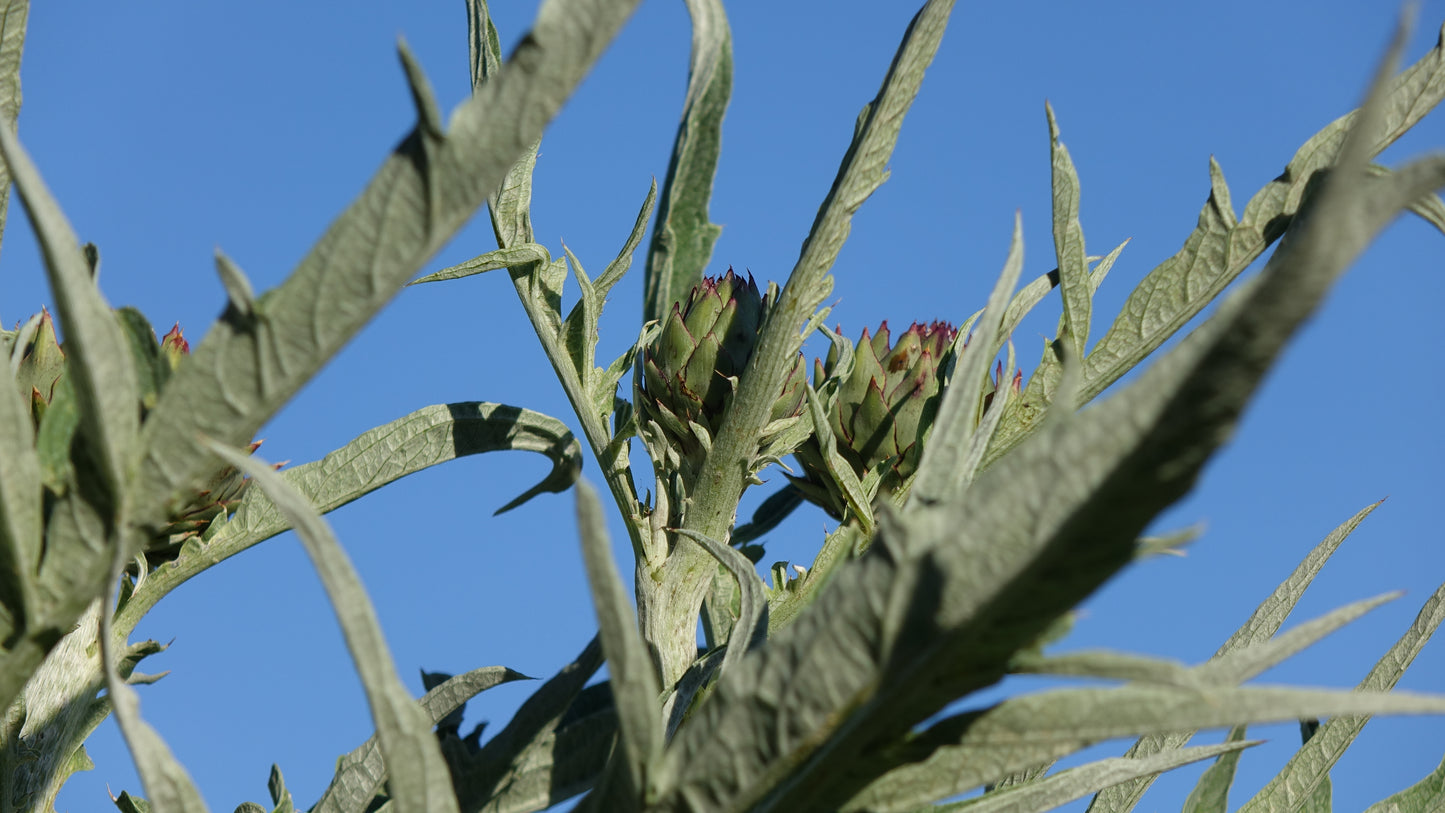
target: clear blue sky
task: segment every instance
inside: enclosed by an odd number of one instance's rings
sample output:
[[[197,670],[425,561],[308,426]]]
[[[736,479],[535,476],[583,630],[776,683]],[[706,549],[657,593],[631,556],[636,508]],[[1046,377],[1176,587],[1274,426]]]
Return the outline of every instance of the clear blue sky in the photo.
[[[1024,213],[1027,278],[1052,268],[1045,99],[1051,100],[1082,179],[1082,220],[1092,254],[1133,238],[1096,302],[1096,338],[1141,275],[1179,248],[1208,192],[1207,158],[1219,159],[1239,207],[1310,135],[1355,104],[1393,25],[1393,4],[1376,0],[1224,0],[1212,3],[961,3],[899,141],[890,181],[863,207],[836,268],[834,321],[850,336],[879,321],[961,319],[980,306],[1003,260],[1014,210]],[[101,246],[103,290],[113,304],[137,304],[162,331],[178,319],[194,343],[223,306],[210,255],[220,245],[263,289],[277,284],[413,123],[393,41],[404,33],[448,109],[468,93],[463,3],[462,2],[35,3],[24,60],[21,136],[82,237]],[[1208,469],[1197,492],[1160,521],[1160,529],[1207,522],[1188,558],[1150,561],[1124,574],[1092,600],[1068,647],[1109,647],[1194,661],[1206,659],[1317,540],[1363,505],[1389,497],[1327,567],[1294,620],[1392,589],[1408,593],[1265,677],[1276,682],[1352,687],[1408,624],[1445,575],[1440,519],[1442,364],[1445,237],[1410,218],[1395,225],[1344,280],[1271,377],[1233,442]],[[172,674],[141,693],[144,715],[164,734],[217,812],[266,797],[266,772],[278,762],[301,805],[317,799],[338,757],[367,737],[372,727],[333,618],[299,544],[288,534],[221,565],[165,599],[138,633],[175,644],[141,668]],[[543,459],[515,452],[463,460],[410,478],[330,516],[373,595],[401,672],[419,692],[418,668],[455,672],[495,663],[547,677],[584,645],[595,626],[578,556],[570,495],[546,496],[500,519],[490,513],[547,470]],[[760,279],[784,279],[835,170],[859,107],[874,94],[914,5],[812,0],[732,4],[736,75],[712,217],[724,226],[711,269],[748,268]],[[491,399],[572,417],[503,275],[407,290],[261,433],[269,460],[311,461],[369,428],[431,403]],[[682,2],[646,2],[543,139],[533,210],[539,238],[559,255],[563,239],[595,274],[619,248],[652,177],[664,174],[685,84],[689,29]],[[1424,718],[1374,720],[1334,772],[1337,810],[1358,810],[1424,776],[1445,753],[1445,722]],[[11,325],[50,301],[24,218],[13,213],[4,240],[0,318]],[[114,727],[108,723],[90,743],[96,770],[72,778],[59,809],[107,810],[105,790],[140,789]],[[1292,753],[1298,734],[1290,724],[1253,730],[1274,742],[1245,754],[1234,804],[1250,796]],[[634,268],[603,315],[601,357],[618,353],[637,336],[642,275]],[[810,560],[827,519],[804,509],[768,539],[770,559]],[[428,266],[439,269],[495,247],[482,215]],[[469,706],[468,719],[503,723],[531,686],[499,687]],[[1400,685],[1445,691],[1445,641],[1433,642]],[[1384,155],[1392,165],[1445,142],[1444,111]],[[1032,367],[1058,310],[1054,304],[1015,334],[1023,364]],[[1177,809],[1198,771],[1158,782],[1140,810]],[[1434,43],[1445,1],[1427,0],[1406,59],[1414,61]],[[496,2],[505,45],[523,33],[538,4]]]

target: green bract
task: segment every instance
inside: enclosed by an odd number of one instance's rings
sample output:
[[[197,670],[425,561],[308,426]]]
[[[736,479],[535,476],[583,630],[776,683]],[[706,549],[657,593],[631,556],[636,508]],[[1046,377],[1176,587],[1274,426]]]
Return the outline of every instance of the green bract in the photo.
[[[924,438],[934,422],[943,388],[940,373],[958,331],[950,323],[939,321],[928,324],[912,323],[893,345],[886,319],[871,338],[866,327],[856,344],[851,371],[839,370],[840,354],[834,345],[824,361],[814,360],[814,385],[820,389],[829,378],[843,376],[827,413],[837,450],[866,484],[869,473],[877,471],[877,487],[888,493],[901,487],[917,470]],[[824,462],[816,436],[801,446],[796,453],[807,475],[793,480],[805,497],[841,519],[845,504]]]
[[[706,277],[695,286],[685,301],[675,303],[659,334],[645,348],[642,361],[643,377],[641,404],[646,416],[660,426],[669,445],[687,459],[696,460],[719,430],[725,410],[753,353],[760,328],[772,303],[770,296],[762,295],[750,273],[745,279],[730,268],[722,277]],[[783,420],[801,414],[805,392],[804,360],[800,354],[771,409],[771,420]]]

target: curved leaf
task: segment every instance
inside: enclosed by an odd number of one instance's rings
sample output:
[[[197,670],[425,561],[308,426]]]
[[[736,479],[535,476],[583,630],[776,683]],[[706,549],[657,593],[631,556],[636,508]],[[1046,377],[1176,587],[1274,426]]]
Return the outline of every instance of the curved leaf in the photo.
[[[514,450],[532,451],[547,455],[554,464],[547,478],[497,511],[511,510],[539,492],[562,492],[576,480],[582,464],[581,446],[561,421],[531,410],[485,402],[461,402],[426,407],[365,433],[323,458],[282,472],[281,476],[305,496],[318,512],[327,513],[404,476],[456,458],[486,452]],[[249,489],[232,518],[202,546],[188,546],[175,562],[165,564],[149,575],[119,612],[116,624],[127,635],[149,609],[178,585],[211,566],[292,527],[288,518],[260,490]]]
[[[28,0],[5,0],[0,6],[0,129],[15,130],[22,98],[19,70],[27,28],[29,5]],[[7,214],[11,179],[8,169],[0,164],[0,234],[3,234]]]

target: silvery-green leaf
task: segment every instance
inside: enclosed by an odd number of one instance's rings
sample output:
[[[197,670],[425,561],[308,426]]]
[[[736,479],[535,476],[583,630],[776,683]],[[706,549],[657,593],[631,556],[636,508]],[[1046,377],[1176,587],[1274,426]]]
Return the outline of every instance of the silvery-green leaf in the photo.
[[[692,43],[689,80],[681,121],[674,144],[658,210],[658,222],[648,254],[644,285],[644,321],[662,320],[674,302],[681,300],[701,278],[722,228],[709,221],[708,208],[720,150],[721,127],[731,92],[732,78],[732,47],[730,30],[721,0],[685,0],[692,20]]]
[[[286,470],[279,475],[302,492],[319,513],[329,512],[402,477],[457,458],[485,452],[520,450],[545,454],[554,465],[546,478],[498,511],[511,510],[539,493],[565,491],[578,476],[582,462],[581,446],[561,421],[538,412],[484,401],[427,406],[387,424],[368,431],[321,459]],[[119,613],[116,627],[128,634],[142,616],[175,587],[209,567],[292,527],[288,518],[259,489],[248,489],[232,518],[201,549],[156,569]]]
[[[1189,748],[1138,759],[1120,757],[1101,760],[1071,769],[1027,784],[989,793],[982,797],[933,808],[937,813],[1041,813],[1095,792],[1102,788],[1146,774],[1154,775],[1215,756],[1225,757],[1235,755],[1259,742],[1229,742],[1224,744]]]
[[[23,631],[38,610],[39,598],[35,593],[34,579],[40,558],[43,535],[41,508],[42,491],[39,460],[35,450],[35,431],[29,409],[11,376],[0,374],[0,460],[6,461],[0,468],[0,603],[10,618],[9,631]],[[4,33],[0,30],[0,80],[3,80]],[[3,202],[0,202],[0,225],[3,225]],[[0,81],[0,93],[5,88]]]
[[[1251,616],[1216,652],[1209,664],[1215,663],[1248,647],[1265,644],[1275,635],[1323,566],[1348,536],[1381,503],[1377,502],[1366,507],[1338,526],[1310,552],[1289,576],[1256,609]],[[1091,803],[1090,811],[1118,813],[1131,810],[1153,781],[1146,777],[1102,791]],[[1138,757],[1180,747],[1192,737],[1193,731],[1183,730],[1142,738],[1131,747],[1125,756]]]
[[[749,650],[761,645],[766,639],[768,624],[768,607],[766,590],[752,562],[737,550],[728,545],[701,534],[683,529],[677,532],[700,543],[733,577],[738,587],[740,607],[739,616],[732,635],[727,639],[728,647],[722,666],[725,670],[742,658]]]
[[[449,775],[427,715],[412,698],[398,676],[374,610],[356,572],[325,521],[304,495],[265,463],[254,456],[209,440],[207,446],[226,462],[251,477],[256,488],[263,490],[296,530],[328,594],[366,694],[386,767],[392,799],[400,813],[447,813],[458,810]]]
[[[1316,789],[1328,781],[1328,772],[1370,719],[1362,715],[1328,715],[1332,718],[1324,723],[1271,781],[1240,809],[1240,813],[1257,813],[1261,811],[1302,810],[1313,799]],[[1425,603],[1411,627],[1378,662],[1357,688],[1363,692],[1381,692],[1394,687],[1417,654],[1445,618],[1445,583]]]
[[[840,810],[879,813],[910,810],[919,805],[968,791],[1021,769],[1075,752],[1099,741],[1178,728],[1216,727],[1346,713],[1345,709],[1390,709],[1399,714],[1428,713],[1445,714],[1445,696],[1395,693],[1336,691],[1271,687],[1190,689],[1133,684],[1115,689],[1062,689],[1013,698],[983,710],[945,718],[890,752],[886,748],[876,758],[899,765],[841,806]]]
[[[551,263],[550,253],[545,247],[535,243],[522,243],[512,247],[501,248],[485,253],[465,262],[424,276],[410,283],[414,285],[424,283],[458,279],[484,272],[506,268],[516,268],[535,263]]]

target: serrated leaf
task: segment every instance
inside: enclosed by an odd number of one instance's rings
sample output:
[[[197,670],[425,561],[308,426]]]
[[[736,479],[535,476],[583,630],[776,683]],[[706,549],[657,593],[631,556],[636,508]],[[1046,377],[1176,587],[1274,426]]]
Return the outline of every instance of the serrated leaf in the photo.
[[[973,799],[934,808],[936,813],[1042,813],[1095,792],[1102,788],[1146,774],[1154,775],[1215,756],[1236,756],[1245,748],[1258,744],[1258,742],[1230,742],[1224,744],[1189,748],[1139,759],[1121,757],[1101,760],[1061,772],[1052,776]]]
[[[1010,699],[984,710],[947,717],[880,758],[902,765],[848,801],[840,810],[879,813],[910,810],[914,806],[961,793],[1030,766],[1076,752],[1096,742],[1126,736],[1184,728],[1202,728],[1345,713],[1343,709],[1392,709],[1394,713],[1445,713],[1445,696],[1369,693],[1271,687],[1189,689],[1132,684],[1115,689],[1063,689]]]
[[[1319,571],[1348,536],[1381,503],[1377,502],[1366,507],[1335,528],[1307,555],[1290,575],[1256,609],[1248,620],[1217,650],[1209,664],[1219,663],[1226,657],[1250,647],[1268,642],[1281,627]],[[1091,803],[1089,811],[1120,813],[1132,810],[1153,780],[1144,778],[1130,783],[1123,783],[1100,793]],[[1131,747],[1125,756],[1133,757],[1144,756],[1180,747],[1190,739],[1194,732],[1186,730],[1142,738]]]
[[[398,675],[371,603],[351,563],[327,525],[305,496],[264,462],[254,456],[209,440],[206,445],[217,455],[252,478],[256,488],[263,490],[296,530],[328,594],[366,694],[389,776],[391,796],[401,813],[425,813],[458,811],[449,775],[426,715],[406,690]]]
[[[722,228],[709,220],[708,208],[720,152],[722,123],[730,97],[732,82],[732,47],[730,31],[722,0],[686,0],[692,23],[692,43],[689,64],[689,78],[682,116],[664,182],[657,223],[648,253],[644,284],[644,322],[664,319],[673,303],[681,300],[701,278]]]
[[[502,81],[488,82],[452,114],[444,140],[428,136],[420,124],[395,150],[357,201],[342,214],[283,285],[258,299],[256,320],[222,319],[209,330],[189,363],[179,369],[144,428],[144,452],[135,483],[137,522],[144,526],[160,526],[170,495],[196,485],[215,460],[196,439],[203,435],[231,444],[243,443],[333,356],[469,218],[534,142],[634,8],[637,0],[554,0],[543,7],[537,21],[502,70]]]
[[[387,773],[378,738],[374,734],[365,743],[338,759],[336,772],[320,799],[311,809],[311,813],[348,813],[365,810],[386,781]],[[484,667],[450,678],[428,692],[418,701],[433,725],[439,724],[448,715],[462,708],[468,700],[485,690],[506,682],[530,678],[505,667]]]
[[[1438,813],[1445,810],[1445,759],[1430,775],[1414,785],[1371,806],[1365,813]]]
[[[661,753],[663,731],[659,707],[660,692],[652,660],[639,633],[631,602],[617,572],[606,530],[605,518],[595,492],[583,481],[577,485],[577,509],[584,561],[601,632],[602,643],[617,704],[622,745],[633,796],[641,798],[651,781],[651,773]]]
[[[463,402],[425,407],[388,424],[369,430],[324,458],[283,471],[280,476],[302,492],[319,513],[327,513],[404,476],[461,457],[486,452],[518,450],[542,453],[551,459],[554,467],[545,479],[497,511],[511,510],[540,493],[565,491],[580,473],[582,454],[580,444],[563,423],[544,414],[502,404],[482,402]],[[117,627],[128,635],[145,612],[177,586],[210,566],[292,527],[288,518],[258,489],[248,489],[233,517],[210,538],[197,556],[185,556],[153,572],[117,616]]]
[[[1273,779],[1240,809],[1240,813],[1305,809],[1319,787],[1328,781],[1328,772],[1369,720],[1368,716],[1330,716]],[[1425,603],[1412,626],[1378,662],[1359,686],[1357,690],[1378,692],[1393,688],[1421,649],[1445,618],[1445,583]]]

